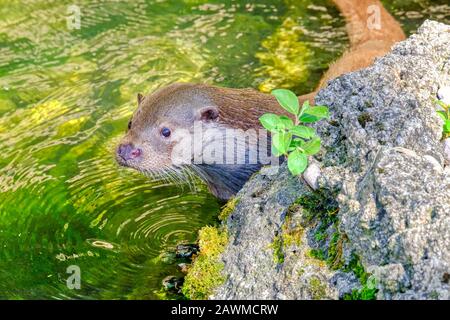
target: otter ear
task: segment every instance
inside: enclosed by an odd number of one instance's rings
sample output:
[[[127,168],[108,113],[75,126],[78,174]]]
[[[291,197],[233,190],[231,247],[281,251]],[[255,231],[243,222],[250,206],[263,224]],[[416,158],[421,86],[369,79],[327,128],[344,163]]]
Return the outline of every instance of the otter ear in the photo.
[[[138,93],[137,96],[137,101],[139,105],[145,97],[140,93]]]
[[[219,116],[219,112],[218,108],[212,106],[208,106],[208,107],[201,108],[198,112],[198,119],[202,121],[215,121]]]

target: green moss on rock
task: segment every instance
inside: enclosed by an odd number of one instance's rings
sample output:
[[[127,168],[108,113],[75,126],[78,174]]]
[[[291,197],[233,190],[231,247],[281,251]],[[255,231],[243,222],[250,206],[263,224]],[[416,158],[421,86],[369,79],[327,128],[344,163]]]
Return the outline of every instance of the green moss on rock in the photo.
[[[350,262],[344,267],[341,269],[345,272],[353,272],[360,282],[362,286],[361,290],[355,289],[350,293],[344,295],[343,300],[376,300],[376,295],[378,291],[376,287],[376,279],[366,272],[364,267],[361,262],[360,258],[356,254],[352,254]]]
[[[234,210],[236,206],[239,202],[239,198],[232,198],[222,207],[221,212],[220,212],[218,217],[220,221],[226,221],[230,215],[231,215]]]
[[[201,300],[206,299],[213,293],[214,289],[220,285],[226,280],[222,272],[224,266],[220,259],[220,254],[223,252],[228,241],[228,236],[227,231],[216,227],[206,226],[199,231],[199,244],[200,252],[189,269],[184,281],[182,292],[188,299],[197,300]]]
[[[285,258],[284,254],[283,245],[283,240],[281,236],[280,235],[276,235],[278,236],[275,236],[273,241],[270,246],[270,247],[273,251],[273,256],[274,262],[278,264],[282,264],[283,263]]]
[[[278,264],[283,263],[285,258],[284,254],[285,250],[294,245],[300,246],[304,230],[302,226],[293,224],[291,217],[288,212],[282,225],[280,234],[276,235],[271,243],[270,248],[273,250],[274,262]]]
[[[337,270],[343,266],[342,255],[343,245],[347,238],[346,236],[338,231],[339,227],[339,223],[337,214],[339,208],[335,198],[335,193],[329,190],[323,189],[300,196],[288,210],[289,212],[301,210],[303,222],[304,226],[314,230],[313,236],[319,248],[313,248],[307,253],[308,257],[324,261],[331,270]],[[330,228],[334,228],[335,232],[330,232]]]
[[[326,286],[320,279],[313,277],[315,278],[310,279],[309,284],[309,289],[313,300],[321,300],[325,298],[326,296]]]
[[[308,256],[311,258],[324,261],[326,259],[326,255],[324,251],[320,249],[312,249],[308,251]]]
[[[343,298],[345,300],[376,300],[376,294],[378,290],[375,288],[369,288],[365,285],[362,289],[358,290],[354,289],[351,294],[345,294]]]
[[[312,234],[317,246],[309,250],[306,254],[307,257],[323,262],[331,270],[341,270],[345,272],[352,272],[360,281],[362,288],[353,290],[351,293],[344,295],[343,299],[350,300],[374,300],[378,291],[376,287],[375,280],[370,274],[365,271],[360,259],[356,254],[352,254],[350,261],[345,261],[343,257],[344,244],[348,240],[347,236],[339,231],[339,222],[337,213],[339,208],[335,198],[335,193],[329,190],[322,189],[303,195],[295,201],[288,210],[288,214],[299,211],[301,212],[303,221],[303,227],[312,229],[314,233]]]
[[[329,245],[328,251],[327,264],[331,270],[337,270],[342,268],[344,264],[343,257],[342,259],[343,253],[343,245],[346,240],[347,242],[347,236],[337,231],[332,236]]]
[[[305,194],[300,197],[289,207],[288,211],[298,210],[301,207],[303,215],[306,224],[313,224],[320,221],[324,228],[338,221],[337,215],[339,208],[336,198],[336,193],[326,189],[319,189],[319,190]]]
[[[299,225],[294,225],[291,220],[292,220],[291,216],[287,215],[285,219],[285,221],[282,227],[283,245],[285,249],[291,246],[296,245],[298,246],[301,245],[301,242],[304,231],[303,227]]]

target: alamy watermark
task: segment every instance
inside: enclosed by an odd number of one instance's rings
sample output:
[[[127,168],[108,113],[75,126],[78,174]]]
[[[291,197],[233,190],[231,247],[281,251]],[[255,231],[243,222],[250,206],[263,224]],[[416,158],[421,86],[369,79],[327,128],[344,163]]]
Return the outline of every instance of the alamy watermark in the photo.
[[[72,290],[74,289],[79,290],[81,289],[81,270],[79,266],[75,265],[71,265],[67,267],[66,272],[66,273],[71,275],[67,278],[66,283],[67,287]]]
[[[382,27],[381,22],[381,10],[380,6],[376,5],[372,5],[367,8],[368,19],[367,22],[367,26],[369,30],[381,30]]]
[[[207,127],[206,129],[201,121],[195,121],[192,133],[188,130],[177,130],[173,137],[175,141],[171,156],[172,163],[177,166],[183,165],[194,164],[237,165],[257,165],[255,164],[278,166],[280,161],[278,157],[273,156],[271,152],[270,136],[265,129],[261,129],[257,130],[253,129],[244,130],[219,127]]]
[[[66,20],[67,28],[70,30],[77,30],[81,29],[81,10],[79,6],[75,5],[69,5],[67,9],[67,15]]]

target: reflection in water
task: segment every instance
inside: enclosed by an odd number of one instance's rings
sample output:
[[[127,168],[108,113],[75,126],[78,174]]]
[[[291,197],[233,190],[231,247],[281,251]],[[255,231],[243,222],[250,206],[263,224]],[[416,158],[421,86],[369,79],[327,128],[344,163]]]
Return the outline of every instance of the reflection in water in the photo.
[[[113,151],[135,107],[136,92],[147,92],[176,81],[197,81],[232,87],[260,87],[287,86],[301,93],[313,88],[330,61],[334,60],[345,49],[346,41],[344,26],[335,9],[326,1],[257,1],[159,1],[107,2],[95,0],[77,1],[82,13],[80,30],[68,30],[66,23],[67,8],[73,1],[0,1],[0,177],[0,298],[81,298],[142,299],[171,298],[161,292],[161,279],[176,273],[176,261],[166,253],[179,242],[195,240],[197,230],[202,226],[214,223],[220,204],[195,180],[193,187],[175,185],[165,180],[151,181],[133,171],[118,167],[114,160]],[[405,1],[392,1],[389,5],[410,32],[428,15],[449,22],[450,7],[443,1]],[[66,267],[77,264],[81,270],[81,290],[68,290]],[[300,68],[307,76],[297,75],[294,67]]]

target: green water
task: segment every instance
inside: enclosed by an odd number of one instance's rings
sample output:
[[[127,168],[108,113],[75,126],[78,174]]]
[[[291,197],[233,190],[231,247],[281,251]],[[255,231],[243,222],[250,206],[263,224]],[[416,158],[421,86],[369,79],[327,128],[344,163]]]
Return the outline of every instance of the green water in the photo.
[[[162,86],[178,81],[196,81],[231,87],[252,87],[264,90],[282,86],[293,89],[300,94],[313,88],[330,62],[338,57],[345,49],[347,42],[343,21],[328,1],[206,1],[196,0],[174,1],[75,1],[81,11],[81,29],[68,29],[66,21],[68,7],[73,1],[0,1],[0,299],[76,298],[91,299],[145,299],[174,298],[161,290],[161,279],[176,273],[176,261],[160,258],[178,243],[194,241],[199,227],[215,223],[220,204],[197,181],[194,187],[176,186],[166,181],[151,181],[133,171],[117,167],[113,152],[136,105],[137,92],[148,93]],[[405,1],[387,3],[410,34],[427,16],[449,23],[450,8],[446,1]],[[81,290],[71,290],[66,285],[66,267],[77,264],[81,270]]]

